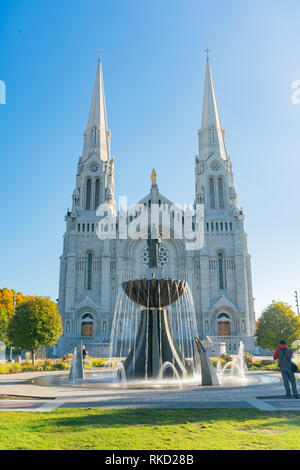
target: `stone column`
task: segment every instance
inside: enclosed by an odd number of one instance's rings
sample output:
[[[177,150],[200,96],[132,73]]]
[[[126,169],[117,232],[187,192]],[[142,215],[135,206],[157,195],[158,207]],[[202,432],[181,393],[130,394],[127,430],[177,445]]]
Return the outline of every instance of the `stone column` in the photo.
[[[104,313],[109,313],[110,309],[110,291],[111,287],[110,278],[110,262],[111,258],[110,253],[110,239],[105,239],[103,243],[103,250],[101,264],[101,306]]]
[[[211,303],[210,298],[210,292],[209,269],[209,259],[207,254],[200,254],[200,289],[201,297],[200,295],[201,303],[201,307],[202,319],[201,330],[198,332],[204,332],[204,324],[205,318],[204,314],[211,311],[210,310]],[[211,330],[210,333],[211,335]]]
[[[69,236],[69,246],[68,253],[66,259],[66,279],[65,302],[65,311],[68,311],[74,308],[75,298],[76,276],[76,265],[75,267],[76,262],[75,241],[76,234],[73,231]]]
[[[236,254],[235,257],[236,284],[237,300],[237,305],[241,320],[245,320],[246,330],[246,334],[250,336],[251,327],[250,329],[249,314],[248,289],[247,277],[246,262],[245,258],[243,254]]]

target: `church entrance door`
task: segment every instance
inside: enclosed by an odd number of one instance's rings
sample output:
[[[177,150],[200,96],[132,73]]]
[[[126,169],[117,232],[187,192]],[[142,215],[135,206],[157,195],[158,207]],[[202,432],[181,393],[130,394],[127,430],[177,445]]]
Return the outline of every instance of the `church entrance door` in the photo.
[[[81,336],[90,337],[94,336],[93,335],[93,322],[82,322],[81,327]]]
[[[218,322],[218,336],[230,336],[230,322],[228,321],[222,321]]]

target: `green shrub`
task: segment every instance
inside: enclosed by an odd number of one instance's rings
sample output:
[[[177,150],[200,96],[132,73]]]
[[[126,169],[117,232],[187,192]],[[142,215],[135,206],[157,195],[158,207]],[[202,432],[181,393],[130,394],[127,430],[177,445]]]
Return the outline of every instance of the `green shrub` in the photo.
[[[253,355],[251,354],[246,353],[245,355],[244,353],[244,358],[247,368],[250,368],[254,363],[255,362],[253,358]]]
[[[231,355],[224,353],[220,356],[220,358],[225,360],[226,364],[228,362],[231,362],[233,360]]]
[[[259,361],[262,366],[268,366],[274,364],[274,360],[263,360]]]
[[[65,370],[69,368],[70,367],[69,365],[62,362],[57,362],[55,365],[54,363],[53,370]]]
[[[70,368],[70,364],[62,362],[57,362],[52,359],[47,359],[45,360],[40,360],[35,362],[37,363],[33,366],[31,362],[26,361],[26,362],[22,364],[16,363],[10,363],[0,364],[0,374],[11,373],[25,372],[40,371],[65,370]]]
[[[279,370],[279,366],[278,365],[275,361],[269,360],[261,360],[259,361],[253,361],[251,366],[248,367],[250,371],[251,370],[268,370],[272,371],[273,369],[275,371]]]
[[[220,357],[221,358],[211,357],[210,360],[213,364],[214,368],[215,366],[216,368],[219,361],[223,367],[226,363],[226,360],[224,358]]]
[[[279,370],[279,367],[277,363],[272,363],[270,364],[266,364],[262,366],[262,370]]]
[[[17,363],[7,363],[3,364],[0,364],[0,373],[4,374],[7,373],[14,373],[21,372],[22,368],[22,365]]]
[[[91,362],[93,367],[103,367],[111,365],[110,364],[110,362],[113,368],[117,362],[113,359],[103,358],[89,358],[89,359]]]
[[[10,371],[9,365],[7,364],[0,364],[0,374],[2,374],[9,373]]]
[[[21,366],[21,371],[25,372],[26,371],[34,371],[38,369],[36,368],[40,366],[34,365],[30,364],[32,363],[28,363],[26,364],[21,364],[23,365],[17,364],[17,365]],[[12,370],[12,372],[17,372],[14,370]],[[14,365],[16,365],[15,363]]]
[[[53,368],[55,365],[55,361],[52,359],[46,359],[46,361],[45,359],[41,365],[42,369],[43,370],[53,370]]]

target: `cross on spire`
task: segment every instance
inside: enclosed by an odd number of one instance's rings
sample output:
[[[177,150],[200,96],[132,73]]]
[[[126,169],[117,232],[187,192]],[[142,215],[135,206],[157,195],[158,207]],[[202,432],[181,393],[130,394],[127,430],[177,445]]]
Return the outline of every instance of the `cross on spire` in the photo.
[[[209,56],[210,48],[209,50],[208,46],[206,46],[206,50],[205,48],[203,52],[206,52],[207,58],[206,56],[207,60],[209,60]]]
[[[103,50],[101,48],[97,48],[99,49],[95,52],[98,54],[98,59],[100,62],[101,58],[102,53],[103,55]]]

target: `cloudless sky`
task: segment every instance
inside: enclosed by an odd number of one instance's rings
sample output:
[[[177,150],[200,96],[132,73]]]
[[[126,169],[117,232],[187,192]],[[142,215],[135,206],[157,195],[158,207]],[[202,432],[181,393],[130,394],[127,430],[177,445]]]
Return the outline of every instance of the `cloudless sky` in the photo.
[[[300,0],[23,0],[0,0],[0,80],[5,81],[7,89],[6,105],[0,105],[0,170],[1,178],[0,287],[9,287],[27,294],[58,296],[59,262],[65,228],[64,215],[71,205],[78,159],[81,153],[97,62],[97,47],[103,48],[103,69],[109,127],[112,133],[112,153],[115,159],[115,181],[116,197],[126,194],[131,204],[142,198],[150,190],[150,171],[155,166],[160,191],[171,200],[182,204],[194,201],[194,158],[197,152],[197,132],[200,126],[205,67],[204,47],[208,44],[222,124],[226,132],[227,149],[231,157],[239,204],[245,212],[249,251],[252,257],[253,285],[257,317],[273,299],[286,301],[295,308],[294,289],[300,289],[300,260],[299,239],[300,105],[292,104],[292,82],[300,79]]]

